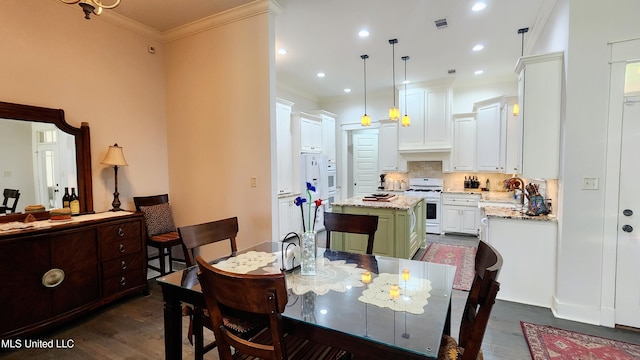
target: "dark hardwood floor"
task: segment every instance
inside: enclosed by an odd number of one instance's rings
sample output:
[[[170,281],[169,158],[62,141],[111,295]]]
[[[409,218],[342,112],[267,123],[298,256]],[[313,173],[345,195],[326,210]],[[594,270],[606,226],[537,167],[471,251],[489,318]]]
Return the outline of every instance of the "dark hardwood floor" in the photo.
[[[74,345],[73,349],[25,349],[0,352],[0,359],[97,359],[164,359],[163,324],[163,307],[161,290],[154,280],[149,280],[151,296],[132,296],[83,317],[55,331],[39,334],[36,338],[45,340],[54,339],[62,340],[73,339]],[[578,323],[554,318],[549,309],[498,300],[493,310],[483,344],[484,357],[488,360],[511,360],[530,359],[528,348],[520,327],[520,321],[544,324],[604,337],[640,344],[640,333],[622,329],[615,329]],[[452,332],[457,336],[461,313],[467,293],[462,291],[453,291]],[[476,237],[448,236],[434,236],[430,235],[426,238],[431,242],[472,245],[477,244]],[[185,337],[182,341],[184,359],[193,359],[193,349]],[[218,359],[217,351],[213,350],[204,357],[207,359]],[[183,334],[187,334],[188,318],[183,320]]]

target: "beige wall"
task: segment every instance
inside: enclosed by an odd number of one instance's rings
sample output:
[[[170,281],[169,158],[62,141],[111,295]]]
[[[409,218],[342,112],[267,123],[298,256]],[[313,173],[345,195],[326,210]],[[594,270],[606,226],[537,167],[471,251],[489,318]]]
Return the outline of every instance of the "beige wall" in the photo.
[[[162,45],[107,22],[104,17],[95,17],[87,21],[77,6],[65,5],[57,1],[27,0],[2,0],[0,4],[0,101],[63,109],[68,123],[78,127],[83,122],[90,123],[94,201],[95,211],[104,211],[112,207],[114,179],[113,169],[100,165],[109,145],[116,143],[123,147],[129,166],[119,170],[119,193],[124,208],[132,208],[132,195],[169,191],[167,154],[165,102],[166,91]],[[147,52],[147,45],[154,45],[158,51],[155,56]]]
[[[238,246],[242,248],[254,243],[271,239],[271,184],[270,119],[271,115],[270,92],[270,48],[269,17],[265,3],[263,12],[168,43],[166,47],[167,68],[169,173],[172,201],[175,205],[176,222],[180,224],[193,224],[238,215],[240,230]],[[256,177],[256,188],[250,186],[250,177]]]

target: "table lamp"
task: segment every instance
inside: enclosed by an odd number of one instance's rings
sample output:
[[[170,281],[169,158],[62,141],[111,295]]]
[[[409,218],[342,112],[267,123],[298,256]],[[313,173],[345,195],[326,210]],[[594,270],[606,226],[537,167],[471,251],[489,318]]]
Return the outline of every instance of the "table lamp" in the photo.
[[[112,203],[112,209],[109,211],[121,211],[120,207],[121,203],[119,199],[118,184],[118,166],[128,166],[123,154],[123,148],[118,146],[117,143],[112,146],[110,146],[106,155],[104,159],[100,164],[106,165],[113,166],[115,173],[115,186],[114,199]]]

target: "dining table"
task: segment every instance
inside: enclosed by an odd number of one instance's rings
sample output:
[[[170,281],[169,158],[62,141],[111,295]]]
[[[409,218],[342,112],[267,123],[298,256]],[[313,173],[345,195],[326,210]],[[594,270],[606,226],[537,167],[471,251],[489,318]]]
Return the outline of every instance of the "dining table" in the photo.
[[[288,263],[283,253],[283,242],[264,242],[238,252],[235,256],[212,262],[212,265],[227,271],[249,274],[264,274],[285,271],[288,296],[288,302],[282,316],[287,332],[348,351],[357,358],[368,359],[422,359],[437,358],[442,335],[450,333],[452,288],[456,270],[455,266],[421,261],[338,251],[318,247],[316,257],[316,271],[314,275],[301,275],[299,267],[288,271],[283,270],[283,264]],[[182,303],[205,308],[205,300],[198,281],[198,266],[193,266],[155,279],[162,289],[164,305],[164,338],[166,359],[182,359]],[[197,324],[195,331],[202,331],[201,324]]]

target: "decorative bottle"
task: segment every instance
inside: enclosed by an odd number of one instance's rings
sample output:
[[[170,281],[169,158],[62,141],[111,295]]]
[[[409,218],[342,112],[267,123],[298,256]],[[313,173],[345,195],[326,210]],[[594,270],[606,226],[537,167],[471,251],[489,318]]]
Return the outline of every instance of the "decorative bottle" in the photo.
[[[71,215],[79,215],[80,211],[80,203],[79,198],[76,193],[74,188],[72,188],[71,193],[70,199],[70,203]]]
[[[63,208],[70,208],[70,201],[69,188],[67,187],[65,187],[65,191],[62,200],[63,204]]]
[[[316,255],[317,237],[317,233],[314,229],[310,231],[305,231],[302,235],[302,241],[301,268],[301,275],[316,275]]]

